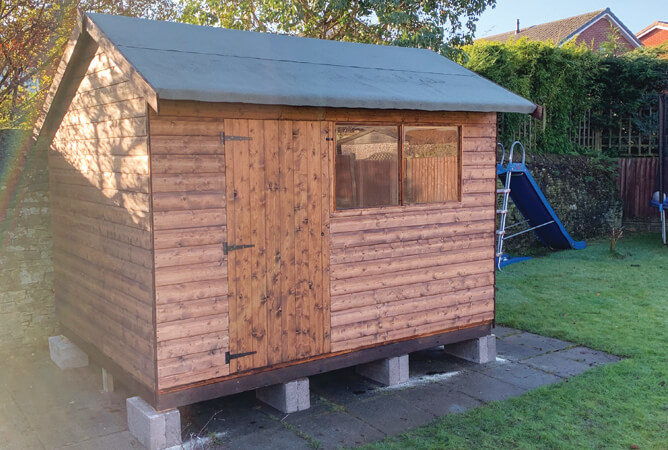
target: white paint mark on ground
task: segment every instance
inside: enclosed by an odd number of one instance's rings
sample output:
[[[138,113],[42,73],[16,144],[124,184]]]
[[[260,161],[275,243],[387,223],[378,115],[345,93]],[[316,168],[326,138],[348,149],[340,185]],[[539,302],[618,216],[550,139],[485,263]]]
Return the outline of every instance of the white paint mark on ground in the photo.
[[[165,450],[204,450],[209,449],[217,445],[218,441],[222,440],[228,433],[226,432],[216,432],[203,437],[196,435],[185,441],[182,444],[171,447]]]
[[[407,382],[392,386],[382,387],[378,389],[382,390],[388,390],[405,389],[424,385],[440,381],[444,381],[459,375],[462,371],[454,371],[452,372],[440,373],[432,375],[425,375],[420,377],[416,377],[410,378]]]

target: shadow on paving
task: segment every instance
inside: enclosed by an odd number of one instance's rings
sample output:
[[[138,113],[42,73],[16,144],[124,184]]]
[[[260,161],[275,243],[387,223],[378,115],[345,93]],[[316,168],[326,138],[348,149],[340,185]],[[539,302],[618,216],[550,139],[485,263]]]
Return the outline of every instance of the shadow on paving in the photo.
[[[379,440],[426,424],[443,415],[462,412],[489,402],[515,397],[538,387],[558,382],[583,372],[591,367],[618,361],[617,357],[562,341],[499,326],[494,331],[497,336],[497,361],[479,366],[446,355],[438,348],[410,354],[410,381],[399,386],[383,387],[359,376],[350,368],[310,377],[311,406],[309,410],[286,415],[257,401],[253,391],[196,404],[180,408],[185,449],[248,448],[294,449],[351,447]],[[9,448],[124,449],[142,448],[126,429],[125,393],[120,387],[113,393],[101,392],[101,369],[96,366],[62,372],[51,362],[47,352],[39,352],[32,355],[13,359],[9,369],[0,373],[0,430]]]

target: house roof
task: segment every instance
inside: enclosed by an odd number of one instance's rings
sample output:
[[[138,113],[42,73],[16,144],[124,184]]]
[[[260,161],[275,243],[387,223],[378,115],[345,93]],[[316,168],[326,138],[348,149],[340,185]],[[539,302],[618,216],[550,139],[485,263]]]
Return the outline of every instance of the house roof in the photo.
[[[642,45],[631,31],[607,8],[555,21],[523,28],[520,28],[520,33],[512,31],[482,38],[481,40],[504,42],[513,39],[518,39],[524,37],[530,40],[534,40],[548,42],[548,41],[561,45],[575,37],[602,18],[607,16],[611,21],[617,25],[620,30],[631,43],[636,47]]]
[[[323,107],[345,107],[352,108],[533,113],[536,108],[535,104],[429,50],[351,43],[226,29],[91,13],[79,17],[78,29],[70,40],[51,90],[47,96],[45,111],[35,130],[39,135],[41,126],[48,119],[50,127],[56,126],[57,114],[50,118],[50,106],[64,101],[54,101],[67,71],[76,66],[82,66],[81,60],[92,56],[79,49],[88,40],[110,52],[116,64],[130,76],[144,93],[150,105],[157,111],[159,99]]]
[[[653,23],[636,33],[636,36],[640,39],[644,36],[649,33],[655,29],[659,29],[668,30],[668,22],[662,21],[658,21],[658,20],[653,22]]]

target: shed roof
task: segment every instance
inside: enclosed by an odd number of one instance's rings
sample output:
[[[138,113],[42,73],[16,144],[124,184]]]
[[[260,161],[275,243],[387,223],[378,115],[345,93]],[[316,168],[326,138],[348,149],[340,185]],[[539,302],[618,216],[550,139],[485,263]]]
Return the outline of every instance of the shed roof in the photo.
[[[536,107],[533,103],[429,50],[352,43],[234,30],[99,14],[86,14],[100,31],[145,80],[161,99],[325,107],[352,107],[356,108],[507,112],[532,113]]]

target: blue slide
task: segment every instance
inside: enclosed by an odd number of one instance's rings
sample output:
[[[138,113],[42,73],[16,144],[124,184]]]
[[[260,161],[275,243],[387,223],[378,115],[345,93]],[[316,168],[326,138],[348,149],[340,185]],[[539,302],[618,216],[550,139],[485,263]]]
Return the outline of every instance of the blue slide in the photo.
[[[511,176],[510,189],[510,196],[517,208],[526,220],[530,228],[537,227],[534,231],[541,242],[553,249],[584,249],[587,244],[583,241],[574,241],[566,230],[526,167],[524,163],[509,163],[505,167],[501,164],[497,164],[497,175],[505,185],[507,175]],[[540,226],[540,225],[550,222],[548,225]]]

